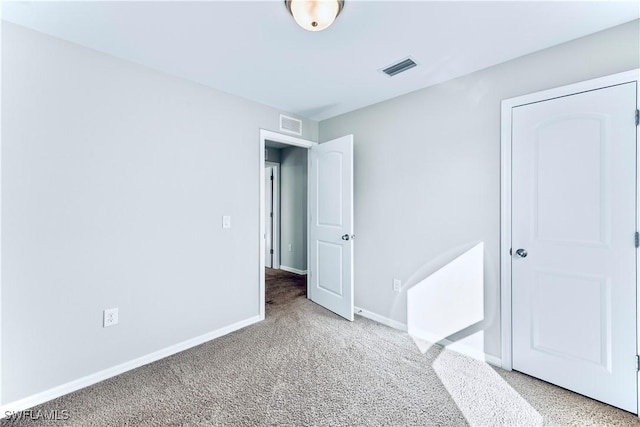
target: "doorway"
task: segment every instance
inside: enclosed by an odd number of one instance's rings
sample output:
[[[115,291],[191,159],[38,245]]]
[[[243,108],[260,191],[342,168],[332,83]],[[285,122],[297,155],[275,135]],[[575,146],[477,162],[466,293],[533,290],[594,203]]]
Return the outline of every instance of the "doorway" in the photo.
[[[290,231],[296,226],[290,226],[291,219],[295,218],[302,229],[303,221],[306,225],[307,203],[305,191],[304,198],[299,194],[297,199],[292,201],[290,196],[300,192],[300,184],[306,189],[306,175],[302,176],[302,170],[296,171],[301,168],[302,157],[297,150],[301,150],[305,152],[304,160],[306,164],[306,151],[316,143],[304,139],[265,130],[260,130],[260,144],[261,156],[260,163],[262,171],[260,182],[260,268],[260,316],[263,320],[265,316],[265,290],[266,268],[281,269],[295,273],[306,274],[306,226],[301,230]],[[304,254],[304,269],[295,267],[302,264],[288,265],[296,248]],[[278,176],[274,178],[273,185],[268,185],[267,178],[270,174],[269,169]],[[287,240],[282,241],[283,227],[283,217],[287,224],[284,231]],[[300,238],[304,233],[304,242],[289,241],[294,237]],[[287,183],[283,184],[282,170],[286,172]],[[286,196],[285,207],[282,200],[283,185]],[[298,207],[292,212],[289,208],[291,202]],[[270,202],[273,207],[273,219],[269,211]],[[301,259],[303,255],[298,255],[295,260]],[[287,213],[283,214],[283,207],[287,209]],[[297,175],[298,183],[288,181],[295,181]],[[301,202],[304,206],[304,211],[300,206]],[[271,266],[267,263],[271,257]],[[270,237],[268,229],[272,230]],[[283,168],[283,161],[287,164]]]
[[[271,161],[265,162],[265,238],[266,242],[265,256],[267,268],[280,269],[294,274],[307,275],[307,187],[308,149],[300,147],[282,144],[267,140],[265,156]]]
[[[304,139],[260,129],[259,149],[260,147],[259,261],[259,317],[264,320],[265,314],[266,236],[265,158],[267,145],[275,146],[296,147],[305,149],[308,179],[298,179],[299,183],[308,195],[303,221],[307,223],[307,230],[302,233],[301,254],[306,250],[307,280],[307,298],[348,320],[353,320],[354,288],[354,260],[353,167],[353,135],[349,135],[325,142],[321,145]],[[283,269],[284,250],[294,252],[296,247],[291,243],[280,238],[280,269]],[[283,167],[281,163],[280,170],[282,187]],[[281,222],[284,215],[282,206],[280,212]],[[305,272],[300,270],[289,268],[292,272]],[[283,191],[281,187],[281,205]]]
[[[265,263],[267,268],[280,269],[280,163],[275,161],[266,161],[264,170],[265,174],[265,231]],[[265,155],[268,158],[279,161],[280,158],[278,149],[268,148]]]
[[[502,288],[503,368],[516,370],[634,413],[638,413],[637,242],[638,219],[637,196],[637,116],[638,71],[620,74],[504,101],[503,105],[502,190]]]

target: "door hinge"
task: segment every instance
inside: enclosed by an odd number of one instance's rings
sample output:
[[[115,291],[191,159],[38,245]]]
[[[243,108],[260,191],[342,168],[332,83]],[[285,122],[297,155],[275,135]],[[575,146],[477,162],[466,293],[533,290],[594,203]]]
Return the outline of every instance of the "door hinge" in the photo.
[[[635,122],[636,126],[639,126],[640,122],[640,110],[636,109],[635,114]]]
[[[273,212],[270,212],[270,217],[273,218]]]
[[[640,355],[636,355],[636,368],[639,373],[640,371]]]
[[[270,177],[271,181],[275,180],[274,179],[274,177],[272,174]]]
[[[272,249],[270,249],[270,254],[274,255],[272,254],[274,254],[274,250]]]
[[[635,232],[635,246],[636,248],[640,248],[640,234],[639,232]]]

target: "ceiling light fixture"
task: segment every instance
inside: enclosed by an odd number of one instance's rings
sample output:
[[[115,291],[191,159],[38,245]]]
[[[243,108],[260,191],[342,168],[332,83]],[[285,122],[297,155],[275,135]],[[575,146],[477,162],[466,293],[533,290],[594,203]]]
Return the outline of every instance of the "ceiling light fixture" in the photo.
[[[344,5],[344,0],[285,0],[285,5],[297,23],[306,30],[311,31],[320,31],[325,29],[331,25],[343,9]]]

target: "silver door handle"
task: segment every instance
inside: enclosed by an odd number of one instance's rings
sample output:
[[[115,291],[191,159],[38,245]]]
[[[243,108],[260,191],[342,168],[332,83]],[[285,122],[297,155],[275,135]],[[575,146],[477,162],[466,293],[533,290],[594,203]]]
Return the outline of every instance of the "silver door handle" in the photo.
[[[523,258],[527,257],[528,253],[526,250],[521,248],[516,250],[516,256]]]
[[[347,241],[351,239],[354,239],[355,237],[355,235],[344,234],[341,238],[343,240]]]

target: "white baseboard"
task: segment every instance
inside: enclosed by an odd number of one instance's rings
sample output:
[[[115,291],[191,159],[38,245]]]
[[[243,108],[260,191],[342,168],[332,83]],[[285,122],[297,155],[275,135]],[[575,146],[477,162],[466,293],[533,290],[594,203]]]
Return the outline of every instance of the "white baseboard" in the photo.
[[[306,275],[307,274],[307,270],[301,270],[294,268],[286,266],[285,266],[281,264],[279,268],[282,270],[293,273],[302,275]]]
[[[454,342],[444,339],[439,343],[443,346],[451,350],[485,362],[493,366],[501,368],[502,367],[502,363],[501,359],[495,356],[490,355],[472,347],[464,345],[458,344]]]
[[[450,349],[473,358],[487,362],[487,363],[497,367],[502,367],[502,362],[500,358],[487,354],[470,346],[446,340],[440,340],[430,334],[423,332],[413,333],[418,338],[432,343],[437,342]],[[354,313],[361,316],[385,325],[404,332],[408,331],[407,325],[405,324],[375,313],[358,307],[354,307]]]
[[[361,316],[385,325],[398,330],[405,332],[407,331],[407,325],[402,323],[375,313],[366,310],[358,307],[354,307],[354,313]]]
[[[441,339],[425,331],[413,330],[408,333],[417,338],[431,343],[435,343],[450,350],[457,352],[478,360],[483,361],[491,365],[501,368],[502,366],[502,362],[500,358],[487,354],[476,348],[460,343],[455,342],[445,339]]]
[[[9,412],[23,411],[48,401],[126,372],[172,355],[225,335],[260,321],[260,316],[255,316],[225,327],[165,348],[149,354],[107,369],[89,375],[22,399],[0,406],[0,418]]]
[[[489,364],[495,367],[502,368],[502,359],[498,357],[491,355],[485,353],[485,361]]]

